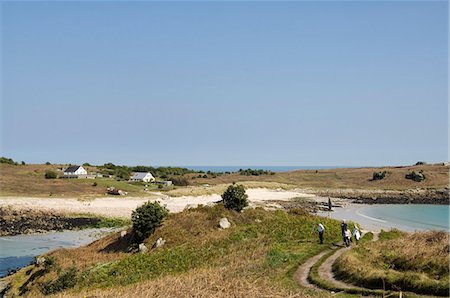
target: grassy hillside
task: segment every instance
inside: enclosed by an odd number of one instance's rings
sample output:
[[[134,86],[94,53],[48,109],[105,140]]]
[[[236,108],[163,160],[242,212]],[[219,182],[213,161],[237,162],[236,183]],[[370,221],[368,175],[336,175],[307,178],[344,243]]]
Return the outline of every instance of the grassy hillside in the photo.
[[[422,165],[407,167],[361,168],[351,168],[320,170],[306,170],[286,172],[255,176],[247,176],[236,173],[219,175],[206,174],[207,178],[199,178],[200,174],[185,174],[181,179],[191,186],[211,185],[215,187],[204,188],[186,187],[177,187],[167,193],[171,195],[198,195],[223,192],[226,186],[233,182],[243,182],[248,187],[261,187],[291,189],[297,187],[316,189],[331,189],[402,190],[420,188],[439,189],[448,187],[449,181],[449,167],[441,165]],[[63,174],[61,169],[66,167],[62,165],[18,165],[0,164],[0,195],[21,196],[40,196],[96,197],[105,195],[106,187],[111,186],[127,191],[132,196],[141,196],[148,195],[143,184],[124,181],[117,181],[112,178],[82,179],[45,179],[45,172],[49,170],[54,171],[59,175]],[[419,182],[405,179],[405,175],[412,171],[423,171],[426,177],[425,181]],[[373,172],[386,171],[388,175],[382,180],[372,181]],[[87,167],[88,172],[100,172],[97,167]],[[149,190],[157,190],[156,186],[149,186]],[[177,176],[178,180],[183,176]],[[97,186],[92,185],[96,182]]]
[[[334,267],[338,275],[350,282],[369,287],[379,287],[384,279],[387,289],[396,289],[405,290],[426,294],[438,294],[444,296],[449,296],[449,234],[444,232],[423,232],[411,234],[406,234],[399,232],[383,233],[380,236],[381,241],[373,243],[367,243],[347,252],[338,259]]]
[[[115,234],[87,246],[75,249],[63,249],[50,253],[47,257],[54,259],[53,265],[25,268],[15,275],[11,292],[23,294],[28,297],[37,297],[54,282],[62,284],[65,278],[75,282],[72,288],[56,293],[64,297],[78,296],[99,297],[124,296],[131,297],[135,295],[150,297],[178,296],[182,293],[189,293],[189,296],[217,296],[228,297],[234,294],[240,297],[285,297],[290,295],[300,297],[321,297],[322,293],[301,288],[295,283],[292,277],[298,265],[310,257],[327,248],[332,241],[340,241],[340,227],[337,221],[312,216],[300,209],[289,213],[280,211],[270,212],[259,209],[246,210],[241,213],[229,211],[219,205],[214,207],[204,207],[188,210],[178,214],[171,214],[161,227],[144,242],[150,247],[160,237],[168,241],[164,247],[145,253],[127,253],[126,249],[129,245],[129,237],[121,238]],[[314,229],[320,220],[327,228],[325,236],[326,244],[320,246]],[[221,217],[227,217],[232,224],[232,228],[225,230],[218,229],[218,223]]]
[[[112,178],[82,179],[45,179],[45,171],[53,171],[62,177],[63,169],[67,166],[61,165],[18,165],[0,164],[0,195],[5,196],[52,196],[59,197],[63,196],[74,197],[85,197],[104,196],[106,192],[106,188],[111,186],[129,192],[129,195],[145,195],[144,186],[138,183],[129,183],[125,181],[117,181]],[[98,170],[94,167],[86,167],[89,172]],[[94,182],[98,185],[93,186]]]
[[[215,178],[199,178],[191,179],[198,184],[220,184],[244,181],[273,182],[294,185],[299,187],[324,189],[329,188],[375,189],[396,190],[402,190],[416,188],[441,188],[448,187],[449,183],[449,166],[439,165],[420,165],[418,166],[396,167],[368,168],[347,168],[320,170],[302,170],[296,171],[275,173],[275,175],[245,176],[238,174],[222,175]],[[406,174],[412,171],[420,171],[422,170],[427,178],[421,182],[416,182],[404,178]],[[373,172],[386,171],[388,176],[382,180],[372,181]],[[196,175],[190,175],[191,178]]]

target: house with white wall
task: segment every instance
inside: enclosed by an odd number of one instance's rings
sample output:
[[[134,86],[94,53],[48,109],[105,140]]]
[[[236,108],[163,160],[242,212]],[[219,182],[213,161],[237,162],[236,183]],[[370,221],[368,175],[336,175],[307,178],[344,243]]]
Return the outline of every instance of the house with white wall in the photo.
[[[130,181],[135,181],[150,182],[155,181],[155,179],[153,175],[149,172],[135,172],[131,178],[130,177]]]
[[[87,175],[87,171],[81,166],[74,165],[69,167],[65,170],[64,171],[64,176],[68,177],[66,178],[73,177],[77,177],[81,175]]]

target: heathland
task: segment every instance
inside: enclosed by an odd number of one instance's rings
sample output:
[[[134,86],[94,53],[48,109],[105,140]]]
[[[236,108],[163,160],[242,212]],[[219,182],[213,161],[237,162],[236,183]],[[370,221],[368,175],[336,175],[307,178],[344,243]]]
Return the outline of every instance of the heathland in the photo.
[[[170,196],[199,195],[221,193],[229,183],[238,182],[243,183],[250,188],[256,187],[290,189],[298,188],[307,190],[320,195],[364,200],[371,199],[375,197],[380,198],[380,202],[387,203],[386,198],[396,203],[413,202],[421,203],[421,199],[426,199],[431,203],[448,200],[449,166],[441,164],[430,165],[424,164],[412,166],[369,168],[348,168],[317,170],[301,170],[289,172],[279,172],[275,173],[246,171],[235,173],[200,173],[176,168],[162,172],[159,176],[154,174],[158,180],[172,180],[176,185],[164,188],[160,185],[137,182],[130,183],[125,179],[115,176],[92,179],[45,179],[45,173],[51,171],[62,177],[62,170],[68,165],[13,165],[2,163],[0,167],[0,196],[48,197],[67,197],[88,198],[104,196],[108,187],[114,187],[128,192],[128,196],[146,196],[155,191],[164,193]],[[89,173],[115,172],[111,169],[105,168],[107,164],[102,166],[85,166]],[[424,181],[415,181],[405,177],[413,172],[425,176]],[[383,173],[382,179],[375,179],[375,173]],[[121,167],[115,166],[116,174],[121,175]]]

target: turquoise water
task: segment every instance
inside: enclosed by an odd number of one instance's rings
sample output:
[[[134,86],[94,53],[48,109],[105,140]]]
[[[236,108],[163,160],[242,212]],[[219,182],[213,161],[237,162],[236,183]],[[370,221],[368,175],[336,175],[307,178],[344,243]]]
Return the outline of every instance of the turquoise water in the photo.
[[[87,230],[73,231],[54,232],[42,234],[26,235],[8,236],[0,237],[0,277],[7,275],[11,271],[26,266],[32,262],[36,256],[40,255],[54,249],[71,247],[75,247],[87,244],[99,238],[112,231],[112,229],[85,229]]]
[[[336,208],[329,214],[324,212],[320,215],[333,217],[340,220],[344,219],[353,221],[359,223],[364,229],[371,230],[376,230],[396,228],[401,230],[410,232],[428,230],[442,230],[450,232],[449,216],[450,210],[450,205],[434,205],[412,204],[389,204],[385,205],[352,205],[342,208]]]

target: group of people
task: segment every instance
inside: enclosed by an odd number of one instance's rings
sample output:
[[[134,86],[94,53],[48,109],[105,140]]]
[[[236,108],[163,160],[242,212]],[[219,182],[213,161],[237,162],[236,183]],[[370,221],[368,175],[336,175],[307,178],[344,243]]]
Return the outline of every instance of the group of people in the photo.
[[[356,242],[358,242],[361,236],[361,232],[356,224],[354,226],[353,233],[351,233],[351,232],[345,220],[342,220],[341,226],[341,230],[344,244],[348,247],[352,241],[352,234]],[[320,244],[323,244],[325,227],[322,223],[319,223],[317,230]]]

